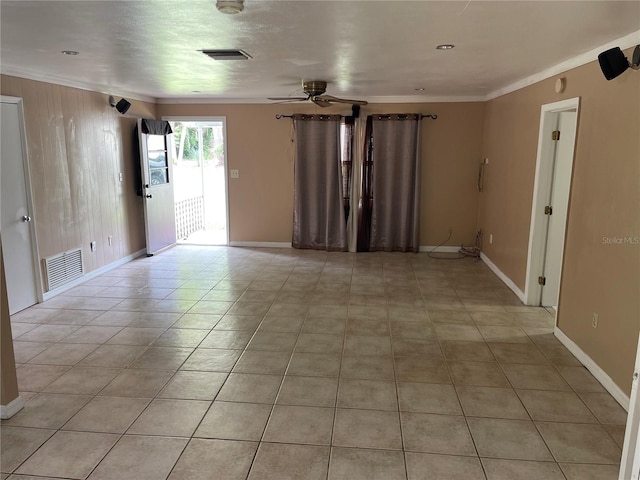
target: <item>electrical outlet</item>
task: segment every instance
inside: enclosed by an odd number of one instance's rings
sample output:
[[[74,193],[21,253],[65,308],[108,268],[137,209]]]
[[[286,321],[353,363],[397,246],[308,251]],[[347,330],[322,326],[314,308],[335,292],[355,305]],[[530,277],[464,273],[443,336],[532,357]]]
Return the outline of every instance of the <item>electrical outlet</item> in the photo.
[[[231,168],[230,173],[231,178],[239,178],[239,170],[237,169],[232,169]]]
[[[597,328],[598,324],[599,316],[596,312],[593,312],[592,320],[592,324],[593,328]]]
[[[119,182],[123,182],[123,173],[121,172],[120,171],[118,176]]]
[[[493,242],[493,236],[491,233],[489,236],[489,243],[492,244]]]
[[[112,236],[108,236],[107,238],[108,242],[108,245],[111,246],[112,246]]]
[[[97,243],[96,241],[92,241],[91,244],[91,250],[92,252],[96,252],[97,248]]]

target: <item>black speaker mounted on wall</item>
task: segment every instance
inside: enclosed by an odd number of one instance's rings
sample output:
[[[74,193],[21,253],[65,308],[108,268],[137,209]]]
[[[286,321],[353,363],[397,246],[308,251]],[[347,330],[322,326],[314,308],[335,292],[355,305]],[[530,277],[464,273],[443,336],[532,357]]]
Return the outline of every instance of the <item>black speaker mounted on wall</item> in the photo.
[[[599,54],[598,59],[602,72],[607,80],[611,80],[617,77],[623,73],[629,68],[636,69],[634,70],[640,69],[640,45],[635,47],[632,59],[630,63],[622,51],[619,47],[614,47]]]
[[[113,96],[109,96],[109,102],[110,106],[116,108],[117,111],[123,115],[128,111],[131,106],[131,103],[124,98],[122,98],[117,102],[116,102],[114,97]]]

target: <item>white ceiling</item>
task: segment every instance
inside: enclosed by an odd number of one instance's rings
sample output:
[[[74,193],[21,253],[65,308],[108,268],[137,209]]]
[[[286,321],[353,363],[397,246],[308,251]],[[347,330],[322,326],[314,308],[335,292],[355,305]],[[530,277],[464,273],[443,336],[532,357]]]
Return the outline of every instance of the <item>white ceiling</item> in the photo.
[[[263,101],[266,97],[301,95],[301,79],[329,81],[328,94],[359,98],[393,97],[398,98],[482,98],[506,86],[623,37],[640,31],[640,1],[376,1],[246,0],[244,12],[235,16],[218,13],[214,0],[60,1],[1,1],[0,61],[2,72],[140,98],[174,99],[197,97],[222,101],[237,99]],[[214,61],[197,50],[208,49],[245,49],[253,58],[246,61]],[[435,50],[436,44],[453,43],[457,47],[449,51]],[[79,50],[78,56],[62,56],[61,50]]]

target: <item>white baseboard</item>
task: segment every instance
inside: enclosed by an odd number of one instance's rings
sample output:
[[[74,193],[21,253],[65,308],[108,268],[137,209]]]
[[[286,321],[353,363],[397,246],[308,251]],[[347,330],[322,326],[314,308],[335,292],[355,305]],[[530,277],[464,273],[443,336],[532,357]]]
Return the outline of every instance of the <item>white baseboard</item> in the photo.
[[[262,248],[292,248],[292,244],[289,242],[263,242],[241,241],[230,241],[228,246],[235,247]],[[428,252],[432,251],[440,253],[457,253],[461,248],[457,246],[419,246],[419,252]]]
[[[581,348],[556,326],[554,329],[554,334],[558,339],[589,371],[627,412],[628,411],[630,399],[601,367],[598,366],[595,361],[590,358]]]
[[[111,263],[90,272],[54,290],[43,293],[43,301],[48,300],[85,282],[111,270],[127,263],[139,257],[146,255],[146,248],[145,248]]]
[[[292,248],[292,244],[289,242],[263,242],[241,241],[230,241],[228,246],[235,247],[239,247],[262,248]]]
[[[518,288],[518,286],[496,266],[484,253],[481,253],[480,257],[487,266],[510,288],[517,296],[521,300],[523,304],[526,304],[524,292]]]
[[[419,252],[425,252],[444,253],[458,253],[461,247],[457,246],[419,246]]]
[[[21,410],[24,406],[24,402],[20,396],[19,396],[6,405],[0,405],[0,419],[6,420],[12,417]]]

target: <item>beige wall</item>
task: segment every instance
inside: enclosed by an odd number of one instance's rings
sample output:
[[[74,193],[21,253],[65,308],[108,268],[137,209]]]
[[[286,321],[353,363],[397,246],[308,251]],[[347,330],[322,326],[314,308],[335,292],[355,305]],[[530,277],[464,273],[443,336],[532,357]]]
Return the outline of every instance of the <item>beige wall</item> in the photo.
[[[604,245],[603,237],[640,237],[640,75],[630,71],[610,82],[604,80],[596,61],[564,73],[568,86],[563,94],[554,93],[555,77],[487,102],[483,151],[489,162],[486,170],[485,191],[480,195],[479,226],[485,233],[484,252],[519,288],[524,289],[540,112],[541,105],[573,97],[581,97],[558,315],[558,326],[584,351],[628,394],[630,388],[640,322],[640,245]],[[596,330],[591,325],[593,311],[599,313],[599,323]],[[488,234],[493,233],[493,245],[488,244]]]
[[[108,105],[107,95],[99,93],[2,75],[0,88],[1,94],[23,98],[30,172],[34,204],[34,215],[40,258],[82,246],[85,270],[89,272],[142,249],[145,245],[142,204],[134,189],[133,130],[137,116],[155,117],[155,105],[132,101],[132,107],[124,117]],[[97,241],[97,251],[92,253],[89,247],[92,241]],[[108,246],[107,236],[113,236],[112,246]],[[120,171],[124,177],[123,183],[117,179]]]
[[[484,252],[522,290],[524,286],[540,109],[543,104],[579,96],[581,101],[558,319],[560,327],[628,393],[640,321],[640,247],[636,245],[604,245],[601,237],[639,237],[640,229],[640,75],[629,72],[611,82],[605,82],[595,62],[564,73],[568,84],[564,94],[554,94],[552,78],[485,103],[385,104],[364,106],[362,113],[418,112],[439,114],[438,121],[424,120],[421,245],[439,244],[452,226],[454,234],[449,244],[471,243],[477,225],[485,232]],[[313,105],[153,105],[136,102],[125,118],[108,106],[106,95],[2,75],[1,94],[23,97],[39,246],[41,258],[82,244],[89,272],[145,247],[141,204],[133,189],[132,130],[135,116],[225,116],[227,120],[227,148],[229,167],[240,169],[240,179],[230,179],[230,237],[232,241],[290,242],[291,236],[293,185],[292,132],[290,120],[275,120],[274,114],[319,111]],[[478,162],[485,156],[489,158],[483,194],[475,190]],[[91,254],[87,248],[90,241],[98,240],[98,252]],[[591,328],[592,312],[599,313],[599,328]],[[106,236],[114,235],[114,247],[106,248]],[[124,172],[124,183],[116,181],[119,171]],[[349,110],[334,108],[326,110],[347,114]],[[488,242],[488,234],[495,236],[492,246]]]
[[[318,112],[319,108],[309,104],[281,105],[162,104],[157,106],[158,117],[224,116],[227,120],[227,152],[229,169],[240,169],[240,179],[229,179],[230,241],[275,242],[291,242],[293,198],[293,156],[291,119],[275,120],[275,113],[285,114]],[[423,154],[421,245],[437,245],[446,239],[449,227],[453,227],[453,235],[448,245],[471,244],[474,240],[477,217],[476,175],[480,157],[484,108],[483,103],[435,103],[431,104],[381,104],[364,106],[360,115],[372,113],[434,113],[440,115],[437,121],[423,120],[422,140]],[[350,109],[332,107],[321,111],[350,115]]]

